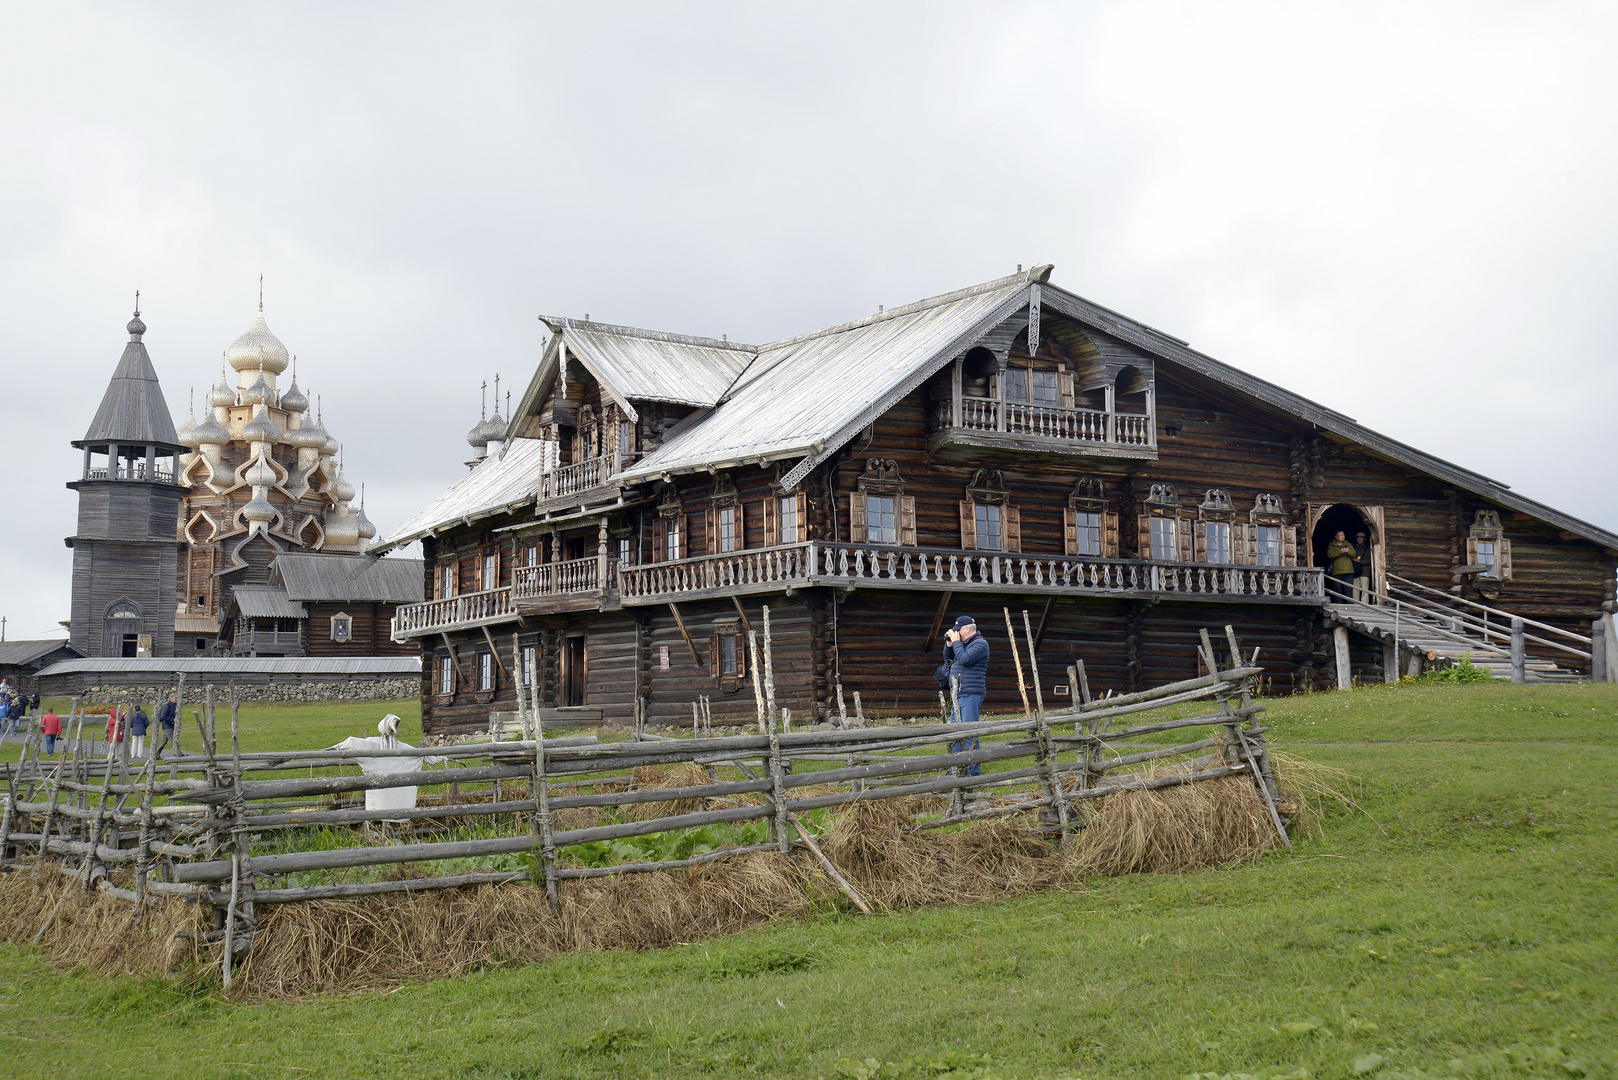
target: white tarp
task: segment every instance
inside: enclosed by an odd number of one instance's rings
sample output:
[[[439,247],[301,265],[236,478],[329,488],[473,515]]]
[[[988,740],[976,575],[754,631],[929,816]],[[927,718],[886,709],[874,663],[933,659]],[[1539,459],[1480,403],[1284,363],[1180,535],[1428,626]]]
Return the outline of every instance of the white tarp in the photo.
[[[418,772],[424,764],[441,762],[447,759],[441,757],[385,756],[392,749],[415,749],[410,745],[397,740],[391,745],[382,737],[350,737],[328,749],[356,751],[376,751],[378,756],[353,759],[366,776]],[[366,790],[366,807],[367,811],[415,808],[418,790],[416,786]]]

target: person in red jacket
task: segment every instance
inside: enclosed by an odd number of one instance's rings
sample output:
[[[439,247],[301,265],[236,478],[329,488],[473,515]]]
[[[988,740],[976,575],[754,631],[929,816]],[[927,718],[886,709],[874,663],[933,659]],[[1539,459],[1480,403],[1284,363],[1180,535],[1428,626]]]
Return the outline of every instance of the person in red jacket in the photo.
[[[61,736],[62,730],[61,718],[52,709],[48,709],[41,719],[41,731],[45,738],[45,753],[53,756],[56,752],[56,739]]]
[[[107,728],[107,740],[109,744],[120,743],[124,741],[128,720],[128,711],[115,706],[108,715]]]

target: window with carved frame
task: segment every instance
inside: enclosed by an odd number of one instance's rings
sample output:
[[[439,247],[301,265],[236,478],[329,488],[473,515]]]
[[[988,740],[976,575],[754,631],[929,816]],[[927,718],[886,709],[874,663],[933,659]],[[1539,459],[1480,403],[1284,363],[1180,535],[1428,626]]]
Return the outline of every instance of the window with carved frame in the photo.
[[[653,561],[676,561],[687,557],[687,534],[683,504],[674,483],[665,483],[652,524]]]
[[[868,459],[865,472],[857,479],[855,491],[850,494],[850,538],[854,543],[889,545],[914,546],[916,542],[916,514],[914,497],[904,494],[904,484],[895,461],[884,459]]]
[[[1082,477],[1076,481],[1064,513],[1064,547],[1066,555],[1116,558],[1119,554],[1119,516],[1116,511],[1107,509],[1105,488],[1102,480],[1094,477]]]
[[[1021,552],[1020,510],[1010,503],[1003,475],[1000,471],[981,469],[974,473],[966,489],[966,498],[960,503],[961,525],[961,546],[966,549],[1013,552]]]
[[[746,677],[747,662],[746,639],[738,622],[726,620],[715,624],[710,640],[709,662],[710,676],[721,681],[722,686],[733,691],[736,684]]]
[[[1236,564],[1263,567],[1295,566],[1297,562],[1297,529],[1290,523],[1279,496],[1269,493],[1260,493],[1255,498],[1254,508],[1249,513],[1247,523],[1234,523],[1237,532],[1235,558]]]
[[[1141,558],[1164,562],[1194,562],[1193,519],[1188,520],[1174,485],[1167,483],[1153,483],[1150,488],[1139,518],[1139,553]]]
[[[1476,511],[1473,525],[1469,529],[1467,543],[1467,564],[1484,568],[1478,574],[1479,578],[1494,581],[1509,581],[1513,576],[1510,541],[1505,538],[1498,511],[1490,509]]]
[[[706,546],[708,554],[731,553],[745,548],[745,513],[734,484],[728,475],[722,473],[715,476],[712,503],[705,516],[706,534]]]

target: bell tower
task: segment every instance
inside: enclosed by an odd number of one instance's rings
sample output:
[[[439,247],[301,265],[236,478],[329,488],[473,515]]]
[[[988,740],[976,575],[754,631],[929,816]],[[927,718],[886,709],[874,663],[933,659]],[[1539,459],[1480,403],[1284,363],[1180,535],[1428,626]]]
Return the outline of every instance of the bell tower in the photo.
[[[83,451],[82,477],[67,484],[80,497],[76,535],[65,540],[73,552],[71,644],[87,657],[173,656],[178,552],[176,539],[179,505],[184,492],[176,472],[177,457],[183,451],[143,339],[146,328],[139,315],[138,294],[135,315],[128,324],[129,340],[87,433],[71,444]]]

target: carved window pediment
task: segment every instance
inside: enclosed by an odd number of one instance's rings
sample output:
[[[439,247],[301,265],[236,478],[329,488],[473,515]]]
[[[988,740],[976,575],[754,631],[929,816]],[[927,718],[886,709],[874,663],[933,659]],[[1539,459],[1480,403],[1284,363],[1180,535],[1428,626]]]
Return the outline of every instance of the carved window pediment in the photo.
[[[995,505],[1004,504],[1007,500],[1007,492],[1002,471],[995,470],[979,469],[973,475],[966,488],[968,498],[974,502]]]
[[[1259,524],[1271,526],[1279,526],[1287,523],[1287,515],[1280,497],[1271,493],[1261,493],[1256,496],[1254,506],[1249,516],[1253,524]]]
[[[719,473],[715,478],[712,500],[714,507],[734,507],[738,500],[738,494],[735,484],[727,473]]]
[[[1154,483],[1150,487],[1145,504],[1150,514],[1157,516],[1178,517],[1181,507],[1181,501],[1173,485],[1166,483]]]
[[[683,506],[677,487],[671,483],[665,483],[657,507],[659,515],[664,518],[672,518],[682,514]]]
[[[1103,481],[1096,477],[1082,477],[1077,480],[1069,496],[1068,504],[1072,509],[1098,512],[1105,507],[1105,487]]]
[[[861,491],[867,493],[896,495],[902,492],[904,486],[896,461],[889,459],[873,459],[868,459],[866,470],[858,479],[858,485]]]
[[[1206,490],[1202,501],[1199,505],[1199,515],[1203,521],[1228,522],[1234,518],[1234,506],[1228,491],[1215,488]]]

